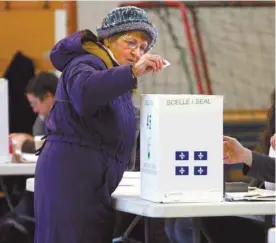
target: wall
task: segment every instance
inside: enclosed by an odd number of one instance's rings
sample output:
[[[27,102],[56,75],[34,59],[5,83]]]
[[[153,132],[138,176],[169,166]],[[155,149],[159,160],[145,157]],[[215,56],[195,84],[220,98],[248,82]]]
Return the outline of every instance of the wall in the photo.
[[[66,36],[66,34],[76,30],[74,15],[72,14],[74,6],[73,2],[66,3],[61,1],[49,2],[46,8],[44,4],[48,1],[2,1],[0,4],[0,29],[3,30],[0,34],[1,43],[0,50],[0,76],[4,74],[13,57],[17,51],[21,51],[25,55],[33,60],[37,71],[53,69],[53,67],[48,57],[50,51],[55,43]]]
[[[96,27],[101,25],[102,18],[106,16],[106,14],[114,8],[117,7],[119,2],[115,1],[101,1],[103,2],[95,1],[78,1],[77,7],[78,27],[79,30],[84,29],[89,29],[94,32],[95,30],[96,32]]]

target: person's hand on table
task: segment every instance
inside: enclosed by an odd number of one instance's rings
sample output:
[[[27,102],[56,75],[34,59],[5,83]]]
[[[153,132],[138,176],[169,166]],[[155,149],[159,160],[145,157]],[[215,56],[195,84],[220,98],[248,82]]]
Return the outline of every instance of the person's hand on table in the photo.
[[[16,150],[20,150],[20,151],[22,150],[22,146],[25,141],[28,140],[32,142],[34,141],[33,135],[32,137],[30,134],[24,133],[13,133],[9,135],[10,140],[12,141],[13,147],[13,151]]]

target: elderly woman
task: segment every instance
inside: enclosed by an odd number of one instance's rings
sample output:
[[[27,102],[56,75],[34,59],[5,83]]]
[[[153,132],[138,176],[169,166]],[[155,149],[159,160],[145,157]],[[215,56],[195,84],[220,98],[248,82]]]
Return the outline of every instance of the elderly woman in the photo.
[[[162,69],[164,61],[162,57],[146,53],[155,45],[157,34],[155,27],[151,24],[145,11],[135,7],[124,7],[114,9],[104,19],[101,27],[97,29],[98,37],[87,30],[78,32],[60,41],[51,52],[50,57],[55,68],[62,72],[56,93],[54,105],[47,121],[48,136],[37,162],[35,190],[35,216],[36,224],[35,243],[111,243],[114,224],[114,211],[111,205],[111,195],[120,181],[130,157],[135,135],[135,117],[133,104],[131,98],[131,91],[137,87],[137,78],[149,72],[157,72]]]

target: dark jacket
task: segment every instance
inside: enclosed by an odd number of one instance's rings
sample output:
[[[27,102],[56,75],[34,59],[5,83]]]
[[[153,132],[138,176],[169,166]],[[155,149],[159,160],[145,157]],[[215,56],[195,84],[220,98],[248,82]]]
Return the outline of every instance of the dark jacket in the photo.
[[[272,158],[264,154],[261,154],[256,152],[252,152],[252,165],[253,166],[249,167],[246,165],[244,165],[243,170],[244,174],[249,175],[247,176],[253,177],[262,181],[274,182],[275,184],[275,158]]]
[[[48,136],[37,162],[35,176],[35,197],[34,204],[36,219],[35,243],[69,243],[112,242],[112,236],[115,220],[115,216],[112,204],[111,195],[118,185],[129,162],[135,136],[135,114],[130,91],[136,87],[136,80],[133,76],[130,65],[120,66],[110,57],[108,53],[91,32],[80,31],[62,40],[55,46],[50,55],[52,63],[62,73],[55,95],[55,102],[45,124],[48,130]]]

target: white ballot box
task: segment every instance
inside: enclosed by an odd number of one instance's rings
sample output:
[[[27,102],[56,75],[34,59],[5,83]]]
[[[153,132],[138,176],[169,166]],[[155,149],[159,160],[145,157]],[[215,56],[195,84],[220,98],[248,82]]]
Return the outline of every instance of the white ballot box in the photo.
[[[0,78],[0,109],[1,113],[0,126],[0,163],[6,163],[11,161],[11,157],[9,151],[9,122],[8,101],[8,83],[6,79]]]
[[[141,132],[140,136],[141,182],[141,189],[140,196],[144,199],[156,202],[168,203],[173,202],[219,202],[223,200],[223,97],[214,95],[166,95],[150,94],[141,96],[141,121],[140,126]]]

